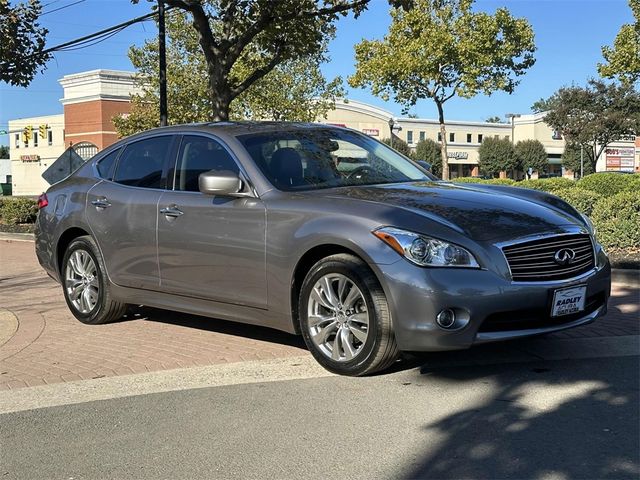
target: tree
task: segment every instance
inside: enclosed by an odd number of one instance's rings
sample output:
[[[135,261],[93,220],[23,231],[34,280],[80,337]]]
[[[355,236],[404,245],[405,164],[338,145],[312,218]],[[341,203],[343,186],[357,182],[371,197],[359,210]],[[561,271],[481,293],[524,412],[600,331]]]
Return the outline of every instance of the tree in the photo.
[[[579,144],[575,143],[567,143],[561,158],[563,167],[566,169],[570,170],[574,173],[574,177],[579,176],[581,169],[581,148]],[[583,175],[585,176],[595,172],[595,169],[593,165],[585,160],[583,163]]]
[[[43,53],[48,30],[40,26],[38,22],[42,7],[39,0],[30,0],[26,3],[21,2],[12,7],[7,0],[0,0],[0,61],[0,81],[16,86],[27,87],[37,72],[42,68],[51,55]]]
[[[412,9],[391,8],[392,21],[389,31],[383,40],[365,40],[356,46],[356,73],[348,79],[352,87],[370,87],[373,94],[387,100],[392,97],[408,111],[420,99],[430,98],[436,103],[442,140],[441,153],[443,179],[449,179],[445,122],[443,105],[454,96],[470,98],[480,93],[488,95],[499,90],[511,93],[519,82],[517,78],[535,63],[533,55],[535,49],[532,28],[526,20],[512,17],[507,9],[499,8],[494,15],[472,11],[473,0],[412,0]]]
[[[4,145],[0,145],[0,159],[8,159],[10,154],[9,147]]]
[[[287,61],[279,65],[236,98],[230,105],[230,119],[259,119],[301,121],[314,121],[333,108],[337,98],[344,96],[341,77],[327,83],[320,70],[319,64],[325,57],[326,46],[315,56]],[[182,12],[175,12],[166,18],[167,44],[167,83],[169,124],[209,121],[213,109],[211,97],[208,93],[207,66],[198,43],[197,32],[191,27],[187,15]],[[137,72],[136,82],[142,93],[133,96],[129,115],[113,118],[116,129],[122,137],[159,125],[157,79],[159,75],[158,44],[156,39],[147,42],[141,47],[130,47],[129,57]],[[250,69],[258,54],[249,46],[232,71],[240,70],[242,76]]]
[[[598,63],[598,70],[601,76],[608,78],[617,78],[624,83],[633,83],[640,80],[640,0],[629,0],[629,5],[631,9],[635,20],[634,24],[623,24],[615,39],[613,47],[607,46],[602,46],[602,54],[606,63]]]
[[[549,166],[548,157],[547,153],[542,143],[538,140],[524,140],[518,142],[515,146],[514,151],[518,162],[518,166],[527,173],[527,176],[530,177],[528,170],[531,169],[532,171],[543,172],[547,170]]]
[[[179,9],[189,14],[203,55],[208,81],[208,93],[212,111],[209,119],[215,121],[229,120],[231,103],[238,97],[277,66],[289,61],[316,55],[322,51],[327,41],[335,32],[334,22],[340,17],[352,13],[357,16],[367,5],[370,0],[201,0],[164,0],[168,6]],[[252,63],[246,63],[244,69],[236,69],[236,64],[246,55],[249,47],[254,54]],[[135,4],[140,0],[132,0]]]
[[[390,138],[385,138],[380,141],[392,147],[393,149],[410,158],[413,158],[413,153],[407,142],[398,137],[394,133],[393,138],[393,143]]]
[[[440,154],[441,148],[439,143],[431,139],[424,139],[426,140],[421,140],[417,143],[414,158],[417,160],[422,160],[431,164],[431,170],[435,175],[439,176],[441,172],[441,158]]]
[[[489,137],[484,139],[479,148],[479,162],[480,170],[484,173],[494,176],[503,171],[510,171],[519,167],[514,148],[510,140],[502,138],[497,138]]]
[[[561,88],[548,99],[542,99],[534,104],[532,108],[535,112],[546,112],[544,120],[552,128],[561,132],[565,138],[566,142],[583,146],[585,161],[591,171],[595,171],[597,161],[604,150],[610,143],[628,135],[634,135],[640,132],[640,93],[629,84],[615,84],[591,79],[586,87],[571,86]]]
[[[497,116],[491,116],[484,121],[487,123],[505,123],[501,117]]]

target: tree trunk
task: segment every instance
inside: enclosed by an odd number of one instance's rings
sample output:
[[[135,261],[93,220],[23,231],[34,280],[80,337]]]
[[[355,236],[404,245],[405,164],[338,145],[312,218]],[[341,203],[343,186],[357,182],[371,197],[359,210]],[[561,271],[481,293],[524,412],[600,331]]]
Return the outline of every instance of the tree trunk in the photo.
[[[442,180],[449,180],[450,175],[449,174],[448,156],[447,147],[446,129],[444,121],[444,116],[442,102],[436,100],[436,103],[438,110],[439,121],[441,137],[441,149],[442,171]]]
[[[227,81],[227,73],[222,71],[218,65],[209,65],[208,74],[209,72],[209,87],[211,99],[211,105],[212,109],[211,116],[211,121],[229,121],[230,104],[233,99],[231,88]]]

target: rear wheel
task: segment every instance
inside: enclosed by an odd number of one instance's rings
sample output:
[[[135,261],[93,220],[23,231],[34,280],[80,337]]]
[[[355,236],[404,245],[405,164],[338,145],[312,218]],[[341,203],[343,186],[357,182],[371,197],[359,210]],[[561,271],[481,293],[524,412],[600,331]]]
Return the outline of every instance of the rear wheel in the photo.
[[[309,271],[302,285],[299,301],[299,319],[303,336],[307,346],[317,361],[328,370],[342,375],[359,376],[375,372],[386,368],[398,358],[398,352],[392,327],[391,318],[385,295],[375,275],[363,261],[353,255],[339,254],[322,259]]]
[[[119,319],[124,315],[127,305],[114,299],[109,290],[109,284],[98,248],[94,240],[89,236],[82,236],[73,240],[67,249],[63,258],[62,269],[62,280],[64,297],[71,311],[77,319],[86,324],[101,324]]]

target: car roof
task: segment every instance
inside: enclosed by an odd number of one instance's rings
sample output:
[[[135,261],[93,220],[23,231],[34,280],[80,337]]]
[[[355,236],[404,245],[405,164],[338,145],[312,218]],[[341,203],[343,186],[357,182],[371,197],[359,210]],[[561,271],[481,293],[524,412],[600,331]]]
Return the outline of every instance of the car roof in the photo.
[[[205,131],[232,136],[237,136],[246,134],[282,131],[336,128],[342,128],[335,125],[315,123],[296,122],[258,121],[227,121],[223,122],[208,122],[176,125],[156,128],[141,133],[138,135],[154,133],[174,133],[200,131]]]

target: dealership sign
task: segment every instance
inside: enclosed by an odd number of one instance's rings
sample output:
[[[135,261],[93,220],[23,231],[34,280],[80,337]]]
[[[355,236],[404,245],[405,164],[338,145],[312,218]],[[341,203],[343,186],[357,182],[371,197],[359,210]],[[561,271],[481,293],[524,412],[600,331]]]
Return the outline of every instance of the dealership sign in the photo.
[[[468,159],[468,152],[463,152],[460,151],[456,152],[449,152],[447,153],[447,157],[452,159],[459,160],[464,160]]]
[[[605,148],[606,169],[616,171],[633,171],[635,163],[635,149],[632,147],[625,147],[619,148],[617,147]]]
[[[40,161],[40,156],[38,155],[33,154],[31,155],[22,155],[20,156],[20,160],[23,162],[36,162]]]
[[[379,136],[379,129],[363,129],[363,133],[364,133],[367,135],[376,137]]]

